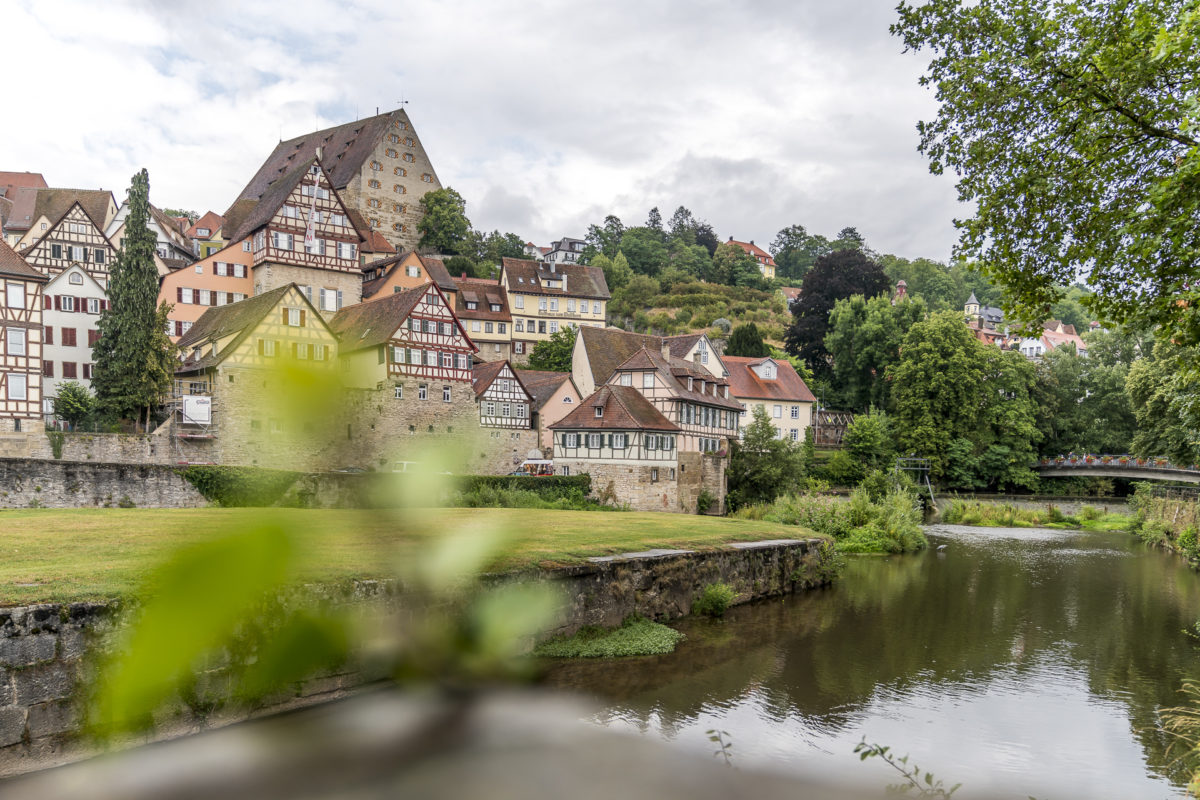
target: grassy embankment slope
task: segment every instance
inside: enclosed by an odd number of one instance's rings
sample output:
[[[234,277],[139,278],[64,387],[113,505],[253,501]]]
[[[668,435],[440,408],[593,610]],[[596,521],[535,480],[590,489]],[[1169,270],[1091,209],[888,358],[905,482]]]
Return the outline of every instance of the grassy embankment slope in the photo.
[[[942,506],[940,520],[945,523],[973,526],[1012,527],[1033,527],[1063,529],[1078,529],[1096,531],[1130,531],[1133,520],[1131,515],[1105,511],[1099,507],[1086,505],[1075,515],[1066,515],[1050,503],[1044,508],[1022,508],[1011,504],[961,500],[954,499]]]
[[[590,556],[640,551],[656,548],[711,549],[729,542],[816,536],[804,529],[767,522],[671,514],[623,513],[519,509],[425,509],[397,511],[205,508],[201,509],[36,509],[0,511],[0,606],[52,601],[97,600],[135,596],[155,565],[175,549],[272,521],[296,535],[303,579],[314,583],[394,575],[392,565],[435,537],[468,530],[505,530],[511,537],[492,570],[576,563]]]

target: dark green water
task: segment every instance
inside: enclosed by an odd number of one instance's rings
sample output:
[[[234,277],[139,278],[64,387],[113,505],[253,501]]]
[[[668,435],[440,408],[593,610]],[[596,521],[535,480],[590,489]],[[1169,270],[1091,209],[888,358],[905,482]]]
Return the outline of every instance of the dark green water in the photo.
[[[704,731],[714,727],[730,732],[735,763],[802,772],[838,781],[881,785],[894,777],[878,762],[861,763],[852,750],[863,736],[905,754],[949,783],[964,782],[956,799],[981,794],[1027,798],[1154,798],[1178,796],[1185,776],[1170,767],[1164,738],[1154,729],[1157,709],[1179,704],[1182,679],[1200,675],[1200,645],[1180,633],[1200,616],[1200,578],[1174,557],[1145,547],[1125,534],[935,526],[928,530],[934,549],[914,556],[852,559],[842,582],[832,589],[733,609],[719,622],[688,620],[679,626],[689,637],[672,656],[563,663],[550,670],[548,683],[590,694],[604,707],[595,722],[673,741],[698,752],[712,752]]]

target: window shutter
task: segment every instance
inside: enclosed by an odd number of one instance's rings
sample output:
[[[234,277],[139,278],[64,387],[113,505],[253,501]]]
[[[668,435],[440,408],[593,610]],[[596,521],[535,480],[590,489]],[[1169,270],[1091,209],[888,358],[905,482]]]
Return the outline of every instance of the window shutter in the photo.
[[[606,440],[606,446],[611,448],[613,444],[613,434],[608,434],[604,437]]]
[[[217,292],[214,290],[210,292],[210,299],[209,306],[217,306]]]
[[[300,311],[300,326],[305,328],[306,324],[306,312],[303,308]]]
[[[380,345],[378,349],[378,363],[381,364],[385,363],[385,345]]]
[[[265,354],[265,341],[261,338],[257,340],[257,351],[260,356]]]
[[[288,309],[282,307],[281,312],[281,323],[286,326],[288,323]]]
[[[339,310],[341,309],[342,305],[343,292],[339,288],[336,295],[336,309]]]
[[[61,311],[61,296],[57,295],[54,298],[54,309]]]
[[[51,310],[53,306],[53,302],[52,297],[48,295],[44,295],[44,309]]]
[[[108,310],[109,305],[107,300],[105,299],[101,301],[101,310]]]
[[[326,300],[325,298],[326,294],[326,290],[322,287],[319,291],[319,306],[322,311],[327,310]]]
[[[183,287],[177,287],[177,303],[183,304]]]

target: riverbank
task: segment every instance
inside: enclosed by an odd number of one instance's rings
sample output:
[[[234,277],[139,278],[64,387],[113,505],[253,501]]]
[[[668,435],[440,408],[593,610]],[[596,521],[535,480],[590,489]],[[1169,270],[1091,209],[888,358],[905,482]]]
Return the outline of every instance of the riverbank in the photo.
[[[955,498],[940,503],[937,520],[943,523],[972,526],[1072,529],[1095,531],[1130,531],[1135,518],[1132,514],[1109,511],[1102,505],[1080,504],[1074,513],[1068,513],[1052,502],[1037,506],[1019,505],[1014,503]]]
[[[49,602],[62,603],[134,598],[156,565],[176,548],[190,547],[220,536],[267,524],[279,526],[295,540],[302,566],[301,575],[306,582],[330,583],[394,577],[391,565],[444,536],[465,531],[504,536],[506,542],[499,557],[487,565],[488,571],[503,572],[586,563],[589,557],[662,549],[700,551],[719,549],[728,543],[816,537],[811,531],[768,521],[650,513],[610,513],[532,509],[410,509],[399,511],[308,509],[113,509],[31,509],[0,512],[0,607]]]

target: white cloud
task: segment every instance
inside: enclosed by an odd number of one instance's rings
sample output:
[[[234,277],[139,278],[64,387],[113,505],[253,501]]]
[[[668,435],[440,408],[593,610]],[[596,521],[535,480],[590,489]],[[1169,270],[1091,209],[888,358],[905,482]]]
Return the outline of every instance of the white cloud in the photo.
[[[722,235],[769,242],[778,229],[796,222],[829,236],[844,225],[857,225],[877,250],[945,258],[953,239],[954,193],[950,179],[931,177],[916,150],[916,119],[932,114],[932,102],[915,81],[922,65],[887,34],[892,2],[827,3],[823,0],[665,3],[476,2],[338,3],[299,0],[280,13],[278,4],[218,2],[198,13],[163,4],[4,4],[9,65],[28,65],[27,99],[10,106],[18,115],[0,128],[1,169],[42,171],[53,185],[115,188],[119,198],[135,170],[149,167],[155,203],[223,211],[279,139],[393,107],[402,96],[443,182],[463,192],[477,227],[509,229],[537,242],[574,234],[611,212],[639,224],[650,207],[688,206]]]

